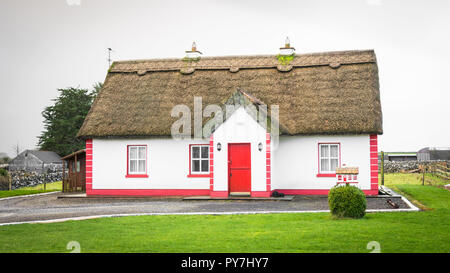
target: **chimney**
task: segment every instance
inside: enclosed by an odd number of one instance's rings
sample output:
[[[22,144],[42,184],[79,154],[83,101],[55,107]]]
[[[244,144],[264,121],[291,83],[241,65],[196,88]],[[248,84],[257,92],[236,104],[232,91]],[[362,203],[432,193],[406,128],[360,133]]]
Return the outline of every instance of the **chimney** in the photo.
[[[290,46],[290,41],[288,37],[286,37],[285,43],[285,47],[280,48],[280,55],[285,56],[289,56],[294,55],[296,49]]]
[[[197,43],[193,42],[192,47],[190,51],[186,51],[186,57],[184,58],[191,59],[199,59],[202,54],[201,52],[197,50],[196,44]]]

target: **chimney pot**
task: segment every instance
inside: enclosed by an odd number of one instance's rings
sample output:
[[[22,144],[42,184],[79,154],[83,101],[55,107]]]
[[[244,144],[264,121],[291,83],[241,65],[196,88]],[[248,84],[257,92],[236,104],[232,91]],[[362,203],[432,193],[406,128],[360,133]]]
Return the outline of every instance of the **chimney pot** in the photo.
[[[191,59],[199,59],[201,54],[202,54],[201,52],[197,50],[196,44],[195,41],[192,43],[192,47],[190,51],[186,51],[186,57],[184,58]]]
[[[289,37],[286,37],[285,42],[285,47],[280,48],[280,55],[285,56],[289,56],[294,55],[296,49],[290,46],[290,42]]]

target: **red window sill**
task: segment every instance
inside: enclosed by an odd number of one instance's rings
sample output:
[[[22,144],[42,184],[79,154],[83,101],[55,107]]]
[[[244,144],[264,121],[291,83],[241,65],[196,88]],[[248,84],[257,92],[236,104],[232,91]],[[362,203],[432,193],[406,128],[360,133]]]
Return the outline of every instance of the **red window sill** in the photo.
[[[317,174],[317,177],[336,177],[336,174],[319,174],[321,173]]]
[[[148,178],[148,175],[146,174],[129,174],[124,177],[128,178]]]
[[[198,178],[202,177],[205,178],[210,177],[210,174],[188,174],[187,177],[190,178]]]

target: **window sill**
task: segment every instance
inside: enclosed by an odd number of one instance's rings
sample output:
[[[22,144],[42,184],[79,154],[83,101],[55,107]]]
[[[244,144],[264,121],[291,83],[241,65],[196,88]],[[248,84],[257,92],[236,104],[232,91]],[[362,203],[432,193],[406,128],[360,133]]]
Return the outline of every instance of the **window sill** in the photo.
[[[148,178],[148,175],[146,174],[128,174],[124,177],[129,178]]]
[[[336,177],[336,174],[335,173],[323,174],[319,174],[321,173],[317,174],[317,177]]]
[[[188,174],[187,177],[190,178],[206,178],[210,177],[210,174]]]

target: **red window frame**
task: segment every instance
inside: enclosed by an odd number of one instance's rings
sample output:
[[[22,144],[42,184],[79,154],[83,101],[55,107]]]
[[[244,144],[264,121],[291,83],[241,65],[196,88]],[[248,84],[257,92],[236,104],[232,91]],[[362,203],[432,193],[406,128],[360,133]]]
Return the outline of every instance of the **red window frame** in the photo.
[[[208,167],[209,169],[208,173],[202,174],[195,174],[197,173],[192,174],[191,165],[192,161],[191,156],[192,146],[207,146],[208,148],[208,157],[209,155],[208,161],[210,161],[210,158],[209,153],[210,153],[209,149],[209,144],[189,144],[189,174],[186,176],[191,178],[200,177],[210,177],[210,167],[208,163]]]
[[[134,144],[130,145],[127,145],[126,154],[127,152],[127,161],[126,178],[148,178],[148,149],[147,145],[143,144]],[[146,153],[145,160],[146,164],[145,169],[145,173],[139,174],[130,174],[129,171],[129,148],[132,147],[146,147]]]
[[[339,149],[339,167],[341,167],[341,143],[339,142],[319,142],[317,147],[318,153],[318,171],[316,176],[319,177],[336,177],[336,173],[321,173],[320,166],[320,145],[327,144],[333,144],[338,145]]]

